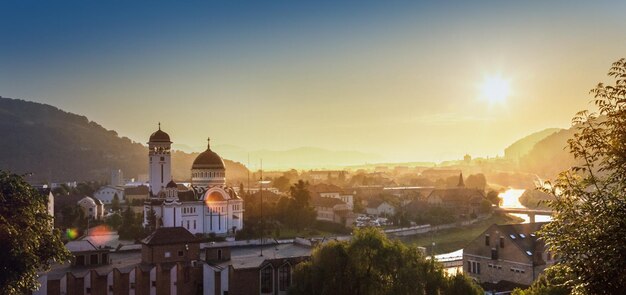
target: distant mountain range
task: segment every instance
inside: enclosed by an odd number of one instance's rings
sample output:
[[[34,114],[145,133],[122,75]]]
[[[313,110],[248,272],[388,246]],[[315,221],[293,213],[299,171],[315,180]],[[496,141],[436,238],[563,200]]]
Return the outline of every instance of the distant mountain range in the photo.
[[[49,105],[21,100],[0,97],[0,165],[0,169],[21,173],[33,173],[28,179],[35,182],[87,181],[91,180],[108,181],[111,169],[122,169],[126,177],[135,178],[141,174],[147,174],[147,147],[128,138],[119,136],[115,131],[107,129],[83,116],[70,113]],[[191,165],[197,154],[177,151],[172,154],[173,167],[172,172],[175,180],[189,180]],[[227,178],[233,180],[247,177],[247,168],[241,164],[225,159]]]

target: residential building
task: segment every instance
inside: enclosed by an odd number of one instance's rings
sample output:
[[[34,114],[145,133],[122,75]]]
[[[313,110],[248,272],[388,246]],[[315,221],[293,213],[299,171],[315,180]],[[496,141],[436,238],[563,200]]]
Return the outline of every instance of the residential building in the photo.
[[[329,184],[322,183],[318,184],[314,184],[309,186],[308,188],[312,195],[316,195],[323,198],[333,198],[338,199],[345,203],[350,209],[354,209],[354,194],[346,193],[340,186]]]
[[[452,210],[457,214],[463,216],[473,214],[479,214],[481,202],[485,199],[485,194],[483,190],[470,188],[466,188],[464,184],[462,174],[459,177],[459,182],[456,188],[435,189],[430,193],[426,199],[427,204],[430,206],[437,206]]]
[[[99,200],[95,198],[87,196],[78,201],[77,203],[83,211],[86,217],[91,219],[100,220],[104,217],[104,204]]]
[[[292,283],[292,276],[295,266],[310,257],[313,244],[310,240],[299,239],[285,243],[262,243],[258,241],[239,241],[233,242],[199,243],[193,234],[181,227],[159,228],[138,245],[131,245],[116,250],[108,248],[98,248],[88,241],[81,240],[69,242],[66,246],[74,255],[69,263],[53,265],[50,271],[41,273],[38,279],[42,287],[32,294],[67,294],[88,295],[129,294],[137,295],[150,294],[204,294],[208,295],[239,294],[285,294]]]
[[[395,215],[396,209],[395,207],[386,201],[377,199],[372,199],[367,202],[367,205],[365,209],[367,214],[369,215],[382,216],[391,216]]]
[[[111,204],[113,199],[116,194],[120,203],[126,202],[125,201],[124,187],[118,186],[107,185],[101,187],[94,193],[94,197],[99,200],[106,204]]]
[[[113,169],[111,172],[111,176],[110,185],[115,186],[122,186],[125,184],[124,180],[124,176],[122,170],[120,169]]]
[[[536,236],[536,232],[546,223],[528,223],[528,224],[492,225],[473,241],[464,248],[463,257],[464,266],[463,271],[482,284],[486,286],[487,290],[498,289],[499,285],[510,286],[520,285],[529,286],[541,274],[546,267],[555,263],[555,258],[547,249],[544,242]]]
[[[150,196],[150,192],[148,186],[144,185],[138,185],[140,186],[130,187],[125,187],[124,190],[124,194],[126,201],[130,204],[141,202],[142,205],[144,201],[148,200]]]
[[[311,200],[311,206],[315,209],[316,213],[316,220],[338,223],[343,225],[347,227],[352,227],[356,219],[356,214],[354,214],[351,207],[340,199],[335,198],[314,196]]]

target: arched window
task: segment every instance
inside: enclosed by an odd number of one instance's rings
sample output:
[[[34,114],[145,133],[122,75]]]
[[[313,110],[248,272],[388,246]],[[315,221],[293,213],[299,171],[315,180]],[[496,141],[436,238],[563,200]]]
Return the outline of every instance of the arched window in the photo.
[[[261,278],[260,277],[261,285],[261,293],[273,293],[273,270],[271,265],[267,265],[266,267],[262,269],[260,274]]]
[[[290,264],[286,263],[279,268],[279,291],[287,291],[289,288],[291,284],[291,269]]]

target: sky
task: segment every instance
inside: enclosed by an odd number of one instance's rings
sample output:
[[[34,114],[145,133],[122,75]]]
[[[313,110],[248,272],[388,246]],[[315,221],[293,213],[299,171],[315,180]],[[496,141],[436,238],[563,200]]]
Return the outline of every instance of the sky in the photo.
[[[305,147],[378,154],[386,161],[439,161],[462,158],[466,153],[476,157],[502,155],[505,147],[521,137],[549,127],[569,128],[571,117],[579,110],[590,108],[588,92],[596,83],[607,80],[606,73],[611,63],[626,55],[624,1],[378,1],[53,1],[6,0],[0,1],[0,95],[50,104],[83,116],[143,144],[159,123],[177,145],[204,146],[209,135],[213,144],[234,145],[247,150],[282,150]],[[510,90],[505,99],[494,101],[484,98],[483,82],[495,78],[506,82]]]

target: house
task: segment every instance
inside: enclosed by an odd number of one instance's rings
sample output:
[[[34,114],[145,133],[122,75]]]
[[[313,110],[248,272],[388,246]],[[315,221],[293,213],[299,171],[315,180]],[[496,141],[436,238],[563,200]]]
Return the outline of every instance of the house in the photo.
[[[149,188],[147,186],[143,185],[138,185],[140,186],[132,187],[125,187],[124,190],[124,194],[126,201],[127,202],[131,204],[135,203],[136,204],[138,203],[143,204],[143,202],[147,200],[150,196]]]
[[[343,189],[338,186],[330,184],[321,183],[319,184],[310,185],[308,189],[314,195],[324,198],[333,198],[338,199],[347,204],[350,209],[354,209],[354,198],[353,194],[346,193]]]
[[[85,216],[91,219],[100,220],[104,217],[104,204],[98,199],[87,196],[78,201],[77,204],[83,211]]]
[[[356,216],[353,212],[351,207],[340,199],[323,197],[316,196],[311,199],[311,206],[315,208],[316,214],[316,220],[338,223],[343,225],[347,227],[351,227],[354,223],[356,219]]]
[[[205,248],[206,263],[204,267],[204,286],[205,294],[222,294],[236,295],[259,294],[272,294],[285,295],[292,284],[292,275],[296,265],[310,258],[312,248],[310,244],[302,244],[295,241],[290,244],[275,244],[266,246],[246,247],[229,247],[222,244],[216,243]]]
[[[543,271],[546,267],[555,263],[555,258],[547,249],[544,242],[537,237],[536,233],[545,223],[530,223],[526,224],[492,225],[477,238],[464,248],[463,259],[463,271],[482,284],[489,290],[496,289],[500,286],[529,286]]]
[[[391,216],[395,215],[396,209],[395,207],[386,201],[382,200],[374,199],[373,200],[369,200],[365,209],[366,209],[366,213],[369,215],[381,216],[382,215],[387,216]]]
[[[203,264],[200,260],[200,243],[190,232],[182,228],[159,228],[141,242],[141,251],[126,251],[118,252],[107,249],[98,249],[88,241],[77,241],[69,242],[66,246],[72,253],[74,257],[70,263],[59,264],[53,265],[50,271],[40,274],[38,280],[42,286],[32,294],[82,294],[97,295],[120,294],[215,294],[215,293],[203,291]]]
[[[108,185],[107,186],[103,186],[98,189],[94,194],[95,198],[101,201],[105,204],[111,204],[113,199],[115,195],[117,195],[119,200],[121,203],[125,202],[124,193],[124,188],[120,186],[116,186]]]
[[[193,234],[181,227],[158,228],[138,245],[131,245],[116,250],[98,248],[88,241],[82,240],[69,242],[66,246],[72,253],[73,257],[70,262],[53,265],[50,271],[40,273],[38,279],[41,287],[32,294],[70,294],[87,295],[132,294],[204,294],[209,295],[220,294],[285,294],[292,283],[292,274],[297,264],[308,259],[311,255],[312,245],[298,240],[287,243],[278,243],[251,241],[200,243]]]
[[[460,215],[479,214],[481,204],[485,198],[485,194],[483,190],[471,188],[466,188],[464,184],[462,174],[459,174],[459,182],[457,186],[452,188],[439,189],[435,189],[430,193],[426,199],[427,204],[430,206],[439,206],[453,211]]]

